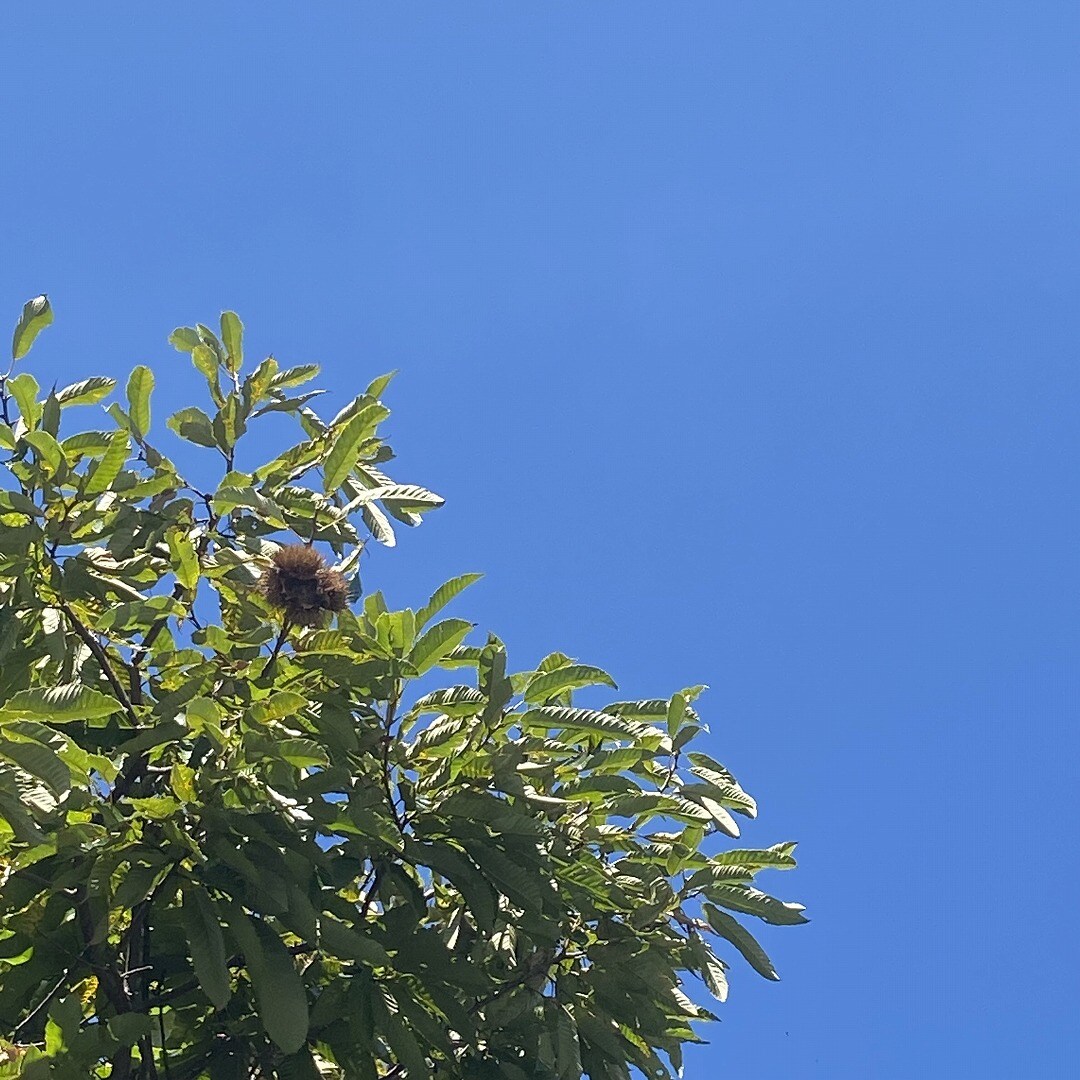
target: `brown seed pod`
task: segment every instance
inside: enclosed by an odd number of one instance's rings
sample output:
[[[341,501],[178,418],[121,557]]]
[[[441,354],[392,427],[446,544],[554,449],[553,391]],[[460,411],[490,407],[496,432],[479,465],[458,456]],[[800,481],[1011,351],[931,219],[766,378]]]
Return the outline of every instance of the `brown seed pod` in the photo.
[[[297,544],[283,547],[272,556],[270,565],[262,575],[259,585],[261,593],[271,605],[283,611],[287,620],[295,625],[311,627],[323,625],[327,613],[345,610],[348,599],[348,583],[340,573],[330,568],[325,559],[316,549],[307,545]]]

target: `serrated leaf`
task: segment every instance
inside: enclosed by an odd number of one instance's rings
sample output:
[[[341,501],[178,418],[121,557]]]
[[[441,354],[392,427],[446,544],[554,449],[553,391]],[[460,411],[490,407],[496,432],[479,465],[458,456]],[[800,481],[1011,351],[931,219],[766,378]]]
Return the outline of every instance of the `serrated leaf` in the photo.
[[[371,504],[364,504],[361,508],[362,519],[374,538],[380,543],[387,547],[396,547],[396,537],[393,529],[384,513],[378,507]]]
[[[196,976],[201,987],[216,1009],[223,1009],[231,997],[231,979],[227,964],[227,955],[220,923],[213,903],[204,890],[196,885],[185,885],[183,890],[182,921]]]
[[[441,507],[445,502],[444,498],[426,489],[416,485],[390,484],[377,489],[377,498],[384,503],[391,512],[423,511]]]
[[[127,397],[129,404],[129,415],[137,438],[144,438],[149,431],[151,422],[150,395],[155,383],[153,372],[144,365],[138,365],[132,370],[127,386]]]
[[[795,925],[805,923],[809,921],[802,913],[805,909],[804,905],[781,901],[749,886],[742,885],[718,885],[707,888],[706,894],[714,903],[729,909],[754,916],[774,925]]]
[[[315,390],[292,397],[278,397],[256,410],[254,416],[260,416],[275,412],[296,412],[315,397],[323,395],[326,391],[320,390]]]
[[[442,585],[432,594],[428,601],[417,613],[416,619],[418,627],[422,627],[460,593],[484,576],[479,573],[466,573],[453,578]]]
[[[423,674],[459,645],[473,628],[473,624],[463,619],[447,619],[433,625],[416,640],[406,658],[415,668],[418,674]]]
[[[411,711],[417,714],[432,712],[442,712],[452,716],[470,715],[480,710],[488,700],[478,689],[466,686],[456,686],[432,692],[423,696],[416,702]]]
[[[711,993],[721,1002],[726,1001],[728,994],[728,983],[723,962],[715,956],[707,944],[699,937],[695,935],[690,938],[690,944],[699,966],[700,972]]]
[[[90,378],[68,386],[57,392],[57,400],[62,408],[79,405],[89,405],[97,403],[110,394],[116,386],[116,380],[100,376]]]
[[[732,838],[738,838],[740,834],[739,826],[726,808],[720,803],[707,795],[700,793],[691,793],[691,799],[702,806],[710,814],[715,825],[728,836]],[[683,794],[688,794],[685,788],[682,788]]]
[[[754,870],[769,868],[782,869],[793,869],[797,864],[792,854],[797,846],[795,842],[786,842],[763,849],[733,849],[714,855],[711,861],[716,865],[731,866],[742,866]]]
[[[214,495],[213,506],[216,513],[223,515],[234,509],[241,508],[250,508],[262,520],[276,528],[283,529],[287,526],[280,507],[261,493],[250,488],[222,487]]]
[[[546,729],[556,728],[574,731],[592,731],[632,740],[659,734],[654,728],[622,717],[594,710],[554,706],[539,706],[528,710],[519,717],[519,726]]]
[[[47,296],[43,294],[27,301],[24,306],[13,335],[12,354],[13,360],[18,360],[27,354],[40,331],[53,322],[53,312]]]
[[[129,456],[130,450],[129,434],[125,431],[119,431],[112,435],[104,455],[96,463],[87,475],[82,491],[86,495],[101,494],[109,489],[120,473]]]
[[[10,719],[33,719],[54,723],[99,719],[123,711],[120,702],[108,695],[77,683],[73,683],[49,689],[36,688],[21,691],[13,695],[0,710],[0,721]]]
[[[48,747],[36,742],[18,742],[0,739],[0,756],[14,763],[32,776],[43,781],[56,795],[61,796],[71,789],[70,771],[67,765]]]
[[[755,938],[732,916],[711,904],[705,903],[703,908],[708,924],[715,933],[732,943],[755,970],[765,978],[774,981],[780,980],[770,959]]]
[[[339,432],[332,429],[329,436],[331,443],[329,451],[323,464],[324,482],[324,490],[329,494],[338,490],[351,471],[359,456],[360,445],[367,436],[372,425],[366,409],[349,420]]]
[[[609,674],[595,666],[571,664],[553,671],[538,673],[528,684],[524,692],[524,700],[528,703],[541,702],[570,690],[592,685],[606,685],[616,689],[616,684]]]
[[[296,387],[311,380],[320,372],[319,364],[306,364],[296,366],[285,370],[274,376],[269,383],[269,388],[282,390]]]
[[[706,777],[702,783],[684,784],[683,789],[686,794],[694,796],[705,796],[724,806],[751,818],[756,817],[757,811],[756,801],[741,788],[738,783],[710,770],[695,767],[691,770],[699,777]]]

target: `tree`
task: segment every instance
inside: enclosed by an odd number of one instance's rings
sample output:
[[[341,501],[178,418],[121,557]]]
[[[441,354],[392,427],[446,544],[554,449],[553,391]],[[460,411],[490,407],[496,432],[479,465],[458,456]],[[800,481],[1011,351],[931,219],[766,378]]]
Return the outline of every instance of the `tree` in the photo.
[[[715,850],[711,835],[739,836],[734,814],[754,817],[755,802],[720,763],[690,747],[703,727],[693,703],[704,687],[592,709],[574,703],[578,690],[616,686],[606,672],[553,651],[532,670],[512,671],[499,638],[473,643],[473,624],[442,612],[478,575],[453,578],[416,610],[390,610],[380,592],[361,592],[357,565],[367,539],[393,547],[395,524],[414,526],[444,500],[422,487],[394,482],[381,469],[394,455],[379,433],[389,375],[379,378],[327,423],[312,409],[314,364],[283,369],[270,357],[245,374],[241,320],[226,311],[217,334],[202,324],[170,335],[207,383],[210,411],[188,406],[167,420],[174,435],[219,459],[224,473],[215,491],[200,490],[151,439],[152,371],[136,366],[105,428],[67,433],[71,414],[111,395],[115,381],[99,376],[43,395],[30,370],[12,371],[53,316],[46,297],[26,304],[14,334],[12,367],[0,381],[0,439],[10,483],[0,491],[0,1028],[4,1037],[0,1077],[233,1078],[397,1077],[628,1078],[631,1069],[665,1078],[708,1013],[681,989],[690,972],[723,1001],[728,970],[713,944],[734,948],[765,978],[777,978],[769,959],[735,915],[781,924],[803,923],[802,906],[774,899],[751,885],[759,870],[792,868],[794,844]],[[300,439],[261,465],[237,457],[245,432],[271,412],[297,420]],[[452,684],[419,693],[441,670]]]

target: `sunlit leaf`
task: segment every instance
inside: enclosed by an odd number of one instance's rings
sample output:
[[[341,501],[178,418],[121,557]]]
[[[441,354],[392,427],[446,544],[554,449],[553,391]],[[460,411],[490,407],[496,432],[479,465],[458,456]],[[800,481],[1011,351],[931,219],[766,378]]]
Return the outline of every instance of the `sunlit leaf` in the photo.
[[[221,314],[220,320],[221,326],[221,339],[226,351],[226,366],[230,372],[235,373],[241,369],[243,361],[243,324],[235,312],[226,311]]]
[[[127,386],[127,396],[129,404],[129,413],[136,436],[142,438],[149,432],[151,419],[150,396],[155,382],[153,372],[145,365],[140,365],[132,370]]]
[[[12,358],[18,360],[27,354],[40,331],[53,322],[53,312],[47,296],[41,295],[26,302],[14,332],[12,348]]]

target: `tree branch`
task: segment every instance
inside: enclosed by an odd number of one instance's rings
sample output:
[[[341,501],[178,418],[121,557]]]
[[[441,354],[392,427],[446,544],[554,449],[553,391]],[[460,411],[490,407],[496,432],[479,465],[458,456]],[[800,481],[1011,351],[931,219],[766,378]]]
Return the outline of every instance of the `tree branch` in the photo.
[[[140,721],[129,696],[118,677],[106,652],[93,634],[82,622],[68,603],[59,597],[56,602],[81,640],[87,645],[128,716],[134,726],[138,726]]]

